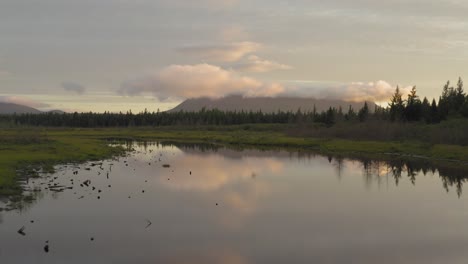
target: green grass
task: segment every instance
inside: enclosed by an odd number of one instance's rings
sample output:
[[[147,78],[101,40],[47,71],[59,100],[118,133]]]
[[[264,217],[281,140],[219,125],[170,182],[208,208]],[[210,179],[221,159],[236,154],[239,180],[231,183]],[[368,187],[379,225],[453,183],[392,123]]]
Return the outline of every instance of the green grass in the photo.
[[[39,168],[50,170],[54,164],[69,162],[80,162],[103,159],[122,153],[123,149],[109,146],[105,139],[112,139],[174,141],[196,143],[229,144],[239,146],[274,147],[282,147],[296,149],[307,149],[321,152],[325,154],[356,155],[372,157],[382,156],[390,153],[411,156],[423,156],[434,161],[439,160],[457,160],[468,163],[468,147],[454,145],[430,144],[414,141],[389,142],[375,141],[357,141],[338,139],[315,138],[292,136],[288,136],[286,132],[289,126],[273,125],[243,125],[241,126],[207,127],[187,128],[182,127],[172,128],[130,128],[126,129],[118,128],[92,129],[34,129],[30,128],[16,129],[0,129],[0,194],[6,195],[21,194],[21,189],[17,180],[22,176],[30,176],[36,173],[32,168]]]

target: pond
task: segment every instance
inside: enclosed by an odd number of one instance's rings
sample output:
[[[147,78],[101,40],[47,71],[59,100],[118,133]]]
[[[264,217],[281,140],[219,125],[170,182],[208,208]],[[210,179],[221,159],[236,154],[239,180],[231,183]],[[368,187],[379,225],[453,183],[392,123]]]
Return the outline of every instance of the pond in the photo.
[[[119,158],[77,165],[71,164],[56,167],[56,172],[39,178],[27,180],[24,185],[36,198],[18,209],[0,211],[0,263],[225,263],[229,264],[264,263],[465,263],[468,258],[468,202],[463,193],[464,173],[432,167],[424,162],[410,163],[395,160],[390,162],[322,156],[311,153],[273,150],[237,150],[224,147],[182,144],[128,143],[129,153]]]

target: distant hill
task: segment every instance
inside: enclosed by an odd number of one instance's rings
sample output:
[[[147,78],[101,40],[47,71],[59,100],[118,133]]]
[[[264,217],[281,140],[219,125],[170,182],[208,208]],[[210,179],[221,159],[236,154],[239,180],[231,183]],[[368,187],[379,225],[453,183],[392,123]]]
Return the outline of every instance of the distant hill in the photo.
[[[11,103],[6,103],[0,102],[0,114],[15,114],[13,113],[22,114],[29,113],[38,114],[42,112],[38,110],[37,109],[22,105],[15,104]]]
[[[60,114],[66,113],[64,111],[60,110],[51,110],[47,112],[51,113]]]
[[[44,112],[34,108],[22,105],[17,104],[0,102],[0,114],[15,114],[13,113],[20,114],[37,114],[51,112],[49,113],[63,114],[64,112],[65,111],[57,110],[53,110]]]
[[[204,106],[207,110],[212,109],[218,109],[224,111],[231,111],[238,110],[251,111],[276,112],[279,110],[286,111],[297,111],[299,108],[302,111],[313,111],[314,104],[318,112],[324,111],[331,107],[338,109],[340,105],[345,113],[350,105],[356,111],[363,107],[364,102],[349,102],[338,100],[332,100],[308,98],[292,97],[246,97],[235,95],[217,99],[207,98],[188,99],[183,102],[167,112],[189,111],[188,112],[201,110]],[[369,109],[373,111],[375,106],[375,102],[368,102]]]

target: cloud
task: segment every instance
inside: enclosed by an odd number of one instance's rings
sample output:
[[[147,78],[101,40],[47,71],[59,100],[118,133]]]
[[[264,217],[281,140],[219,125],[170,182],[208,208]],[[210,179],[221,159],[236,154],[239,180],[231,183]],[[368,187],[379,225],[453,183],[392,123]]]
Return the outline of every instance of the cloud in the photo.
[[[249,38],[249,34],[247,32],[243,27],[236,25],[232,25],[221,30],[218,37],[221,41],[226,42],[230,42],[244,40]]]
[[[386,101],[391,98],[396,88],[386,81],[380,80],[381,81],[363,83],[365,82],[354,82],[346,85],[335,87],[331,87],[320,92],[320,96],[326,98],[341,99],[345,99],[349,101],[370,101],[379,102]],[[406,87],[401,87],[401,91],[402,91],[404,95],[409,92],[410,86]]]
[[[262,45],[260,43],[252,42],[244,41],[246,42],[237,42],[228,44],[210,45],[196,45],[188,46],[177,49],[177,51],[187,55],[195,56],[204,59],[216,61],[234,62],[239,60],[245,56],[260,49]]]
[[[255,55],[250,55],[246,60],[237,64],[233,66],[233,68],[240,71],[251,72],[267,72],[275,70],[287,70],[292,69],[292,67],[288,65],[283,64],[273,61],[263,59]]]
[[[239,0],[198,0],[200,1],[209,7],[214,8],[228,8],[232,7],[236,5],[241,1]]]
[[[50,107],[50,105],[45,103],[39,102],[25,97],[11,96],[0,96],[0,102],[9,103],[15,104],[22,105],[34,108],[43,108]]]
[[[280,160],[275,158],[253,157],[242,159],[243,165],[240,167],[238,163],[217,154],[207,155],[208,156],[191,155],[187,155],[174,158],[174,163],[189,167],[198,172],[191,175],[181,175],[168,181],[166,179],[171,176],[163,174],[159,178],[162,184],[172,189],[184,191],[212,192],[221,190],[225,186],[235,183],[245,181],[251,182],[253,174],[257,175],[272,174],[280,174],[284,169],[284,165]],[[208,162],[211,166],[205,166]]]
[[[84,94],[86,90],[86,88],[82,85],[78,83],[74,82],[63,82],[61,85],[64,90],[68,92],[73,92],[79,94]]]
[[[232,71],[228,71],[216,66],[208,64],[199,64],[197,65],[174,65],[167,67],[157,73],[152,73],[135,80],[124,82],[119,92],[124,95],[128,95],[132,96],[147,93],[152,93],[161,100],[166,100],[170,98],[220,97],[231,94],[241,94],[247,96],[274,96],[285,92],[285,88],[281,85],[276,83],[264,83],[258,80],[251,78],[242,76]]]
[[[167,5],[172,6],[179,8],[203,8],[210,9],[214,10],[227,9],[231,8],[237,5],[240,1],[241,0],[198,0],[182,1],[166,0],[162,0],[161,2]]]
[[[0,70],[0,79],[5,79],[13,75],[12,74],[12,73],[8,71],[2,70]]]
[[[386,81],[380,80],[375,82],[362,82],[340,83],[319,83],[321,82],[305,84],[301,87],[297,87],[289,90],[287,93],[289,95],[314,97],[320,99],[333,99],[357,102],[367,101],[380,102],[386,102],[391,98],[395,91],[396,86],[392,85]],[[400,89],[404,96],[409,92],[412,86],[400,86]]]

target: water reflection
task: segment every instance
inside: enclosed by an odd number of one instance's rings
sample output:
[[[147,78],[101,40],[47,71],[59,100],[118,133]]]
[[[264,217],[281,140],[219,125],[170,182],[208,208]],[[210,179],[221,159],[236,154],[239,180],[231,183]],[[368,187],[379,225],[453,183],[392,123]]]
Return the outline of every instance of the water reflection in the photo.
[[[461,245],[468,243],[468,230],[464,228],[468,219],[468,207],[462,196],[463,184],[466,180],[465,170],[433,165],[424,160],[408,161],[399,159],[383,160],[371,160],[359,157],[323,156],[316,153],[268,149],[234,149],[216,145],[145,142],[128,142],[123,145],[130,151],[127,155],[106,161],[58,166],[54,174],[45,174],[42,178],[25,180],[24,185],[33,202],[26,203],[22,200],[18,210],[0,212],[0,259],[5,263],[293,263],[456,263],[467,258],[468,254]],[[50,252],[46,254],[43,250],[45,240],[50,241]],[[25,236],[18,235],[17,230],[25,225]]]
[[[398,159],[394,160],[379,161],[364,159],[359,159],[363,169],[363,174],[366,185],[370,185],[375,181],[380,184],[383,176],[384,178],[393,177],[395,185],[398,185],[403,177],[407,177],[413,185],[416,185],[418,175],[419,177],[425,176],[429,173],[433,175],[439,174],[443,187],[448,193],[451,188],[455,188],[457,195],[460,197],[463,191],[463,184],[467,181],[468,169],[465,167],[459,167],[455,168],[448,166],[439,166],[437,167],[427,161],[415,160],[410,161]]]

